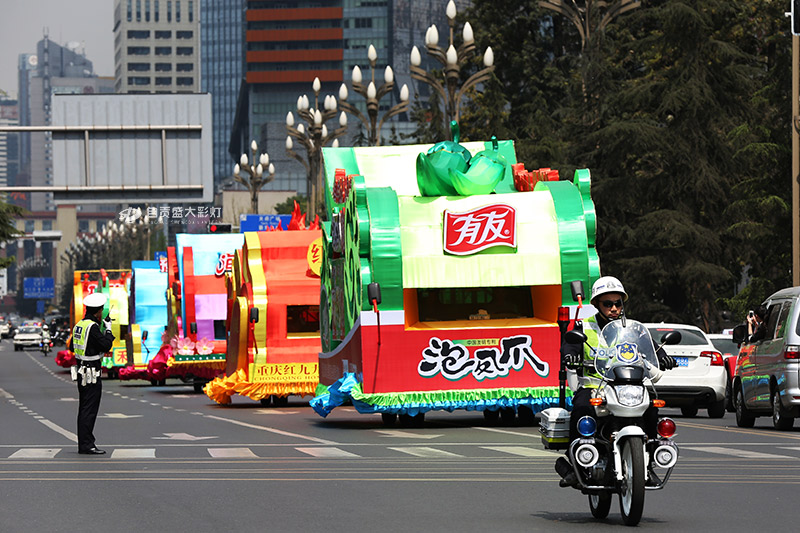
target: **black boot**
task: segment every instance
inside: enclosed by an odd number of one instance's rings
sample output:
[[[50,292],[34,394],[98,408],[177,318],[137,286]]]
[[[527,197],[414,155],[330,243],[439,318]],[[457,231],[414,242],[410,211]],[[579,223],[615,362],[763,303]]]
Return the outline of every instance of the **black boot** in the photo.
[[[572,466],[564,456],[558,458],[555,464],[555,470],[562,478],[559,483],[559,487],[573,487],[577,485],[577,477]]]

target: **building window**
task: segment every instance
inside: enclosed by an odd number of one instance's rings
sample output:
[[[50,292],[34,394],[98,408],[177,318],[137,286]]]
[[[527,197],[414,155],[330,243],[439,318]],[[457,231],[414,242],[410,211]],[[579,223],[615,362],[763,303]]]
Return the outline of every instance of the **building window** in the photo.
[[[181,22],[181,4],[180,0],[176,0],[175,7],[176,5],[175,18],[176,22]]]
[[[126,69],[130,72],[150,72],[150,63],[128,63],[128,68]]]
[[[128,76],[128,84],[137,86],[142,85],[150,85],[150,77]]]
[[[180,63],[176,65],[176,71],[181,72],[192,72],[193,70],[194,64],[192,63]]]
[[[179,39],[192,39],[193,37],[193,31],[176,31],[176,38]]]
[[[148,22],[150,21],[150,0],[145,0],[145,21]]]
[[[148,47],[127,47],[127,54],[130,55],[149,55],[150,53],[150,48]]]
[[[193,47],[176,47],[176,54],[179,55],[192,55],[193,53]]]
[[[171,39],[172,35],[171,31],[158,30],[156,31],[155,32],[155,38],[158,39]]]
[[[154,0],[154,20],[155,22],[159,22],[159,0]]]
[[[156,77],[155,80],[155,85],[159,86],[159,85],[163,86],[164,85],[170,85],[172,82],[171,77]]]
[[[155,71],[158,72],[171,72],[172,70],[172,64],[170,63],[156,63],[155,66]]]
[[[172,2],[173,1],[169,0],[167,2],[167,22],[172,22]]]
[[[155,55],[159,55],[163,56],[164,55],[170,55],[172,51],[172,47],[155,47]]]
[[[193,1],[191,0],[189,0],[188,4],[189,18],[189,22],[193,22],[194,16],[193,5]]]
[[[355,21],[355,28],[370,28],[373,26],[373,22],[372,18],[356,18]]]
[[[176,80],[176,84],[180,86],[189,86],[193,84],[193,78],[191,77],[177,77]]]
[[[35,229],[35,221],[31,220],[26,220],[25,223],[25,233],[31,234]]]
[[[136,0],[136,20],[137,22],[141,22],[141,0]]]
[[[43,220],[42,223],[42,230],[47,231],[51,231],[53,228],[53,221],[51,220]]]
[[[128,22],[132,22],[132,0],[127,0],[127,20]]]
[[[127,39],[150,39],[150,31],[146,30],[127,30]]]
[[[79,220],[78,223],[78,232],[81,233],[88,233],[89,231],[89,221],[87,220]]]

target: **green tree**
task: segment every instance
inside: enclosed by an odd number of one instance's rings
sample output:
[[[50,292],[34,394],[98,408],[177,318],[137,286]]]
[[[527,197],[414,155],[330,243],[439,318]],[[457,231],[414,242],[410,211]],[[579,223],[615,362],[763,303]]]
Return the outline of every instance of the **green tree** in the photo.
[[[6,202],[4,198],[0,202],[0,242],[5,242],[14,239],[22,234],[16,228],[15,223],[15,219],[21,216],[25,213],[24,209],[18,206]],[[5,258],[0,258],[0,268],[6,268],[15,261],[15,257],[9,257]]]
[[[275,205],[274,210],[276,214],[291,214],[294,210],[295,202],[299,205],[302,212],[307,213],[307,198],[304,196],[298,195],[286,199],[286,200]]]

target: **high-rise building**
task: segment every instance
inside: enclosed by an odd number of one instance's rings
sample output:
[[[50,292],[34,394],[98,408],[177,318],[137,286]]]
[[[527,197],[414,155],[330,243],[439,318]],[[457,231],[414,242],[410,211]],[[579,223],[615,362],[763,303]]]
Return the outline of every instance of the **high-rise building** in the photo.
[[[0,186],[5,186],[17,183],[15,182],[19,167],[19,134],[10,132],[0,132]],[[19,122],[17,101],[0,95],[0,126],[16,126]]]
[[[201,15],[200,0],[115,0],[114,19],[115,53],[115,87],[117,93],[165,93],[200,92],[200,23]]]
[[[323,84],[319,99],[330,93],[337,97],[341,82],[351,80],[353,67],[358,65],[365,81],[371,76],[367,54],[370,43],[377,49],[375,84],[381,85],[386,65],[391,65],[395,75],[395,91],[380,101],[379,116],[398,102],[401,86],[408,84],[411,94],[418,92],[427,96],[427,87],[416,88],[410,76],[409,57],[413,44],[423,49],[425,32],[434,22],[444,36],[447,25],[444,0],[303,0],[287,1],[247,0],[246,19],[246,58],[245,73],[231,137],[230,154],[235,157],[246,151],[251,139],[267,149],[276,167],[276,179],[265,188],[306,192],[306,170],[285,153],[285,121],[288,111],[296,112],[297,98],[305,93],[313,101],[312,81],[317,76]],[[392,133],[404,133],[414,130],[406,113],[384,123],[382,137],[387,140]],[[346,145],[359,135],[360,124],[351,119],[348,139],[340,144]],[[366,112],[363,98],[351,93],[350,102]],[[469,0],[460,0],[456,5],[461,9],[470,4]]]
[[[228,151],[231,130],[235,114],[244,60],[243,44],[244,36],[244,18],[245,0],[204,0],[201,4],[201,91],[212,94],[213,146],[213,164],[215,184],[230,176],[234,162]]]

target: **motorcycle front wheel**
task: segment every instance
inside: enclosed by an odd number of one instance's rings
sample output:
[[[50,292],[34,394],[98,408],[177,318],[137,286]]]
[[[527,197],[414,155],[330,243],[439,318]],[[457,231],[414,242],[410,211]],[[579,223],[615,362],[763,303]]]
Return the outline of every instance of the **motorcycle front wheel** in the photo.
[[[643,512],[645,489],[644,453],[642,440],[638,438],[627,438],[622,442],[621,458],[623,479],[621,483],[619,500],[623,522],[628,526],[634,526],[638,524]]]
[[[590,509],[593,516],[598,519],[603,519],[607,517],[609,513],[612,500],[612,496],[610,492],[604,491],[597,494],[591,494],[588,496]]]

